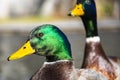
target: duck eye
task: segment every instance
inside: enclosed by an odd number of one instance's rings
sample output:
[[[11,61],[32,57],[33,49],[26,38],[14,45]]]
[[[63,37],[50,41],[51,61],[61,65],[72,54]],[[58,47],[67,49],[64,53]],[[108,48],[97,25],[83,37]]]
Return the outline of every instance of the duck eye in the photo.
[[[41,37],[45,34],[41,33],[40,33],[36,36]]]

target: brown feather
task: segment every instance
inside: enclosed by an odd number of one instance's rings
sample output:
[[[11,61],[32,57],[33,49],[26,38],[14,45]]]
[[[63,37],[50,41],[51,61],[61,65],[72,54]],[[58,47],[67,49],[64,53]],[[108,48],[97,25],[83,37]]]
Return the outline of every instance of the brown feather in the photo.
[[[113,66],[106,56],[100,43],[101,42],[88,42],[90,43],[86,43],[85,50],[84,60],[83,63],[82,68],[88,68],[93,69],[99,72],[100,72],[107,77],[108,77],[109,80],[114,80],[116,77],[114,73],[116,73],[114,71],[114,67]]]
[[[73,62],[71,61],[66,61],[64,62],[58,62],[50,64],[44,64],[42,68],[39,69],[41,70],[37,70],[39,71],[35,73],[35,76],[34,74],[30,80],[71,80],[69,79],[70,77],[71,72],[72,74],[73,68]]]

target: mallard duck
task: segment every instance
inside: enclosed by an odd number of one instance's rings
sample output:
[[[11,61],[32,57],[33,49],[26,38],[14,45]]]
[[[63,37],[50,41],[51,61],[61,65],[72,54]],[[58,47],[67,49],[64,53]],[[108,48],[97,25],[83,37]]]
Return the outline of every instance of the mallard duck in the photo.
[[[93,69],[101,73],[105,76],[110,80],[114,80],[120,76],[120,67],[116,62],[118,62],[112,59],[114,58],[109,59],[106,55],[103,49],[101,44],[99,35],[98,34],[97,23],[97,19],[96,8],[95,1],[93,0],[77,0],[77,3],[75,7],[69,14],[71,16],[79,16],[82,20],[85,28],[86,34],[86,42],[85,47],[84,58],[82,66],[82,68],[86,68]],[[116,69],[119,70],[119,71],[116,71]],[[118,79],[120,80],[120,78]]]
[[[8,58],[9,61],[21,58],[28,55],[32,54],[36,54],[41,56],[45,56],[46,58],[46,60],[41,68],[34,74],[30,80],[84,80],[82,79],[87,80],[92,77],[92,80],[108,80],[100,74],[93,70],[85,69],[87,70],[81,70],[75,69],[72,58],[71,51],[71,47],[69,42],[67,38],[63,32],[59,29],[53,25],[47,24],[46,25],[42,25],[32,30],[29,37],[27,41],[18,51],[14,53],[9,57]]]

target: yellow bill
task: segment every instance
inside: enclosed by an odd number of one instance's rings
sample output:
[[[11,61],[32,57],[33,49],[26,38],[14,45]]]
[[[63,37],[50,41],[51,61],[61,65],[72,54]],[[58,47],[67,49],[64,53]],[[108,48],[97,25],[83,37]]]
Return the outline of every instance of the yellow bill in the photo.
[[[77,4],[73,10],[72,9],[69,15],[72,16],[80,16],[84,15],[83,5],[81,4]]]
[[[8,61],[9,61],[21,58],[28,55],[35,53],[35,50],[31,47],[30,42],[31,41],[27,41],[21,48],[10,56],[8,57]]]

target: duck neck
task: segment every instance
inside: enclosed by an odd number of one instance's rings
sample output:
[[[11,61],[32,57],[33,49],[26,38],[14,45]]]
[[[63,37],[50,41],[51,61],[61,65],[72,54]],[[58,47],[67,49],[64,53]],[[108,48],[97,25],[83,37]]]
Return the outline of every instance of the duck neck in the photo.
[[[60,60],[72,60],[71,50],[70,52],[64,49],[62,51],[56,50],[48,53],[51,54],[47,56],[46,57],[46,61],[48,62],[52,62]],[[50,55],[52,54],[50,53],[54,54],[55,55]]]
[[[100,37],[98,36],[98,32],[97,25],[96,14],[93,19],[92,15],[91,17],[81,16],[83,17],[81,17],[85,27],[86,35],[86,41],[85,50],[85,54],[83,63],[84,67],[86,65],[90,65],[94,62],[92,62],[93,60],[98,61],[99,58],[103,58],[104,60],[108,61],[108,60],[102,47],[100,41]]]
[[[86,36],[87,37],[91,37],[98,36],[98,32],[97,25],[96,17],[94,15],[94,19],[93,17],[89,17],[83,16],[82,18],[81,16],[84,26],[85,26]]]

